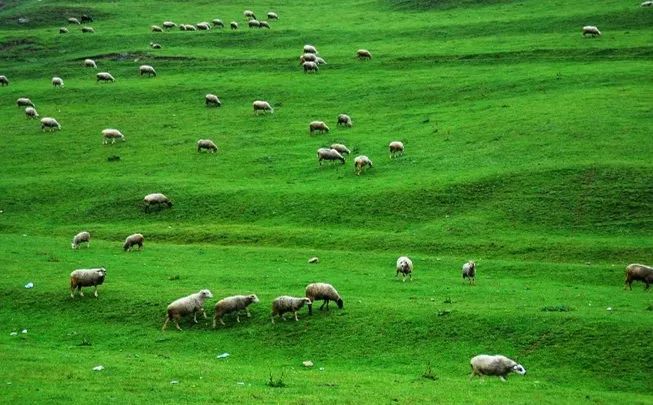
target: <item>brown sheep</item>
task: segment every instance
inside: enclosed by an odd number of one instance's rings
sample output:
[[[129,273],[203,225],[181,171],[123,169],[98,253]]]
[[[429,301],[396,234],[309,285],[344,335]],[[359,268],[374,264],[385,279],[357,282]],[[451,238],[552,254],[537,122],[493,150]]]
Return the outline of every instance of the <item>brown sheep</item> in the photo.
[[[631,291],[632,289],[632,281],[641,281],[645,283],[645,290],[648,290],[650,286],[653,282],[653,269],[652,267],[640,264],[631,264],[626,267],[625,278],[625,284],[624,289],[628,286]]]

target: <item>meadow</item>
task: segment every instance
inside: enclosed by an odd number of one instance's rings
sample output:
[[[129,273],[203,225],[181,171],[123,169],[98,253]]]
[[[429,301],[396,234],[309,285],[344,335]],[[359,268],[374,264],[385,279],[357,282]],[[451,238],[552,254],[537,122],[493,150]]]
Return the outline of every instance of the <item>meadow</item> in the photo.
[[[622,290],[626,264],[653,263],[653,166],[651,162],[653,123],[653,9],[618,0],[339,0],[331,2],[233,1],[138,1],[0,0],[0,73],[11,81],[0,90],[0,396],[8,403],[116,402],[409,403],[546,403],[653,404],[652,366],[653,295],[636,282],[631,292]],[[167,304],[206,287],[215,295],[205,306],[210,317],[216,300],[229,295],[256,293],[262,302],[251,306],[252,317],[212,330],[210,319],[161,332]],[[270,322],[270,302],[279,295],[303,296],[306,284],[318,281],[333,283],[344,299],[344,309],[300,311],[300,321]],[[509,355],[527,368],[524,377],[470,379],[469,358],[481,353]],[[108,273],[97,297],[69,298],[68,282],[72,269],[106,267]],[[150,26],[167,20],[192,24],[222,18],[228,28],[193,32],[150,32]],[[57,118],[63,129],[49,134],[15,105],[18,97],[30,97],[40,115]],[[316,150],[338,141],[353,151],[344,164],[317,164]],[[298,61],[304,44],[314,44],[327,62],[317,74],[304,74]],[[244,10],[279,13],[270,30],[247,28]],[[143,196],[162,191],[174,202],[173,208],[144,212]],[[405,254],[416,264],[412,282],[395,277],[395,260]],[[122,252],[123,238],[137,231],[146,237],[143,251]],[[477,264],[477,284],[471,287],[461,279],[461,265],[472,258]],[[95,34],[84,34],[66,18],[93,15]],[[92,234],[91,248],[70,249],[71,237],[83,229]],[[103,128],[120,128],[127,141],[102,145]],[[357,177],[352,162],[355,155],[368,155],[375,165]],[[196,141],[210,138],[220,147],[217,154],[196,153]],[[323,119],[332,128],[328,134],[309,135],[308,122]],[[253,115],[252,100],[269,100],[275,114]],[[395,139],[405,143],[405,155],[391,159],[386,146]],[[208,92],[220,96],[221,108],[206,108],[203,99]],[[582,38],[581,26],[598,25],[601,37]],[[335,126],[340,112],[352,116],[353,128]],[[156,67],[154,79],[137,74],[141,63]],[[112,73],[116,83],[95,83],[99,70]],[[373,59],[359,62],[354,55],[358,48],[370,49]],[[97,61],[98,70],[82,67],[86,57]],[[64,88],[52,87],[52,76],[63,77]],[[239,30],[228,29],[231,20],[239,21]]]

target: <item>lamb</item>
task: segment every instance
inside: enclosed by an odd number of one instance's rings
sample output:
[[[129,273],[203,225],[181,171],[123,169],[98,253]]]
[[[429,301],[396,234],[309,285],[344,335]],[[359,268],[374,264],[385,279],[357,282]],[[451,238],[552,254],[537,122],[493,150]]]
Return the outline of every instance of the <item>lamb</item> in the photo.
[[[217,145],[211,140],[207,139],[199,139],[197,143],[197,151],[200,152],[203,150],[207,150],[210,153],[216,153],[218,149]]]
[[[176,26],[177,26],[177,24],[171,21],[164,21],[162,24],[163,28],[168,29],[170,29]]]
[[[335,301],[339,309],[342,309],[344,305],[342,298],[331,284],[323,283],[310,283],[305,290],[305,296],[310,300],[308,304],[309,315],[312,315],[312,304],[319,299],[324,301],[320,308],[321,311],[326,305],[326,310],[329,311],[328,305],[330,301]]]
[[[263,20],[259,21],[259,28],[266,28],[270,29],[271,28],[268,22]]]
[[[404,146],[402,142],[398,141],[392,141],[389,145],[390,158],[396,157],[398,155],[403,155],[404,150]]]
[[[150,42],[150,47],[154,49],[160,49],[163,47],[158,43],[156,43]]]
[[[404,283],[407,275],[408,275],[410,281],[412,281],[412,277],[413,265],[412,260],[406,256],[402,256],[397,259],[396,266],[396,278],[401,272],[402,276],[402,280]]]
[[[221,102],[218,97],[217,95],[211,94],[210,93],[205,96],[205,106],[209,106],[212,105],[217,107],[221,107]]]
[[[93,22],[95,20],[89,15],[84,14],[82,15],[81,16],[80,21],[83,23],[89,22]]]
[[[283,315],[288,312],[293,312],[296,321],[298,321],[297,312],[300,309],[306,304],[311,304],[310,298],[302,297],[280,296],[273,301],[272,306],[271,320],[273,325],[275,322],[274,317],[278,315],[281,319],[286,320]]]
[[[65,34],[69,32],[69,30],[65,27],[60,27],[59,29],[59,33],[61,34]]]
[[[90,247],[90,233],[86,231],[82,231],[77,234],[73,237],[71,245],[73,250],[75,250],[79,248],[79,247],[82,243],[86,243],[87,248]]]
[[[346,114],[339,114],[338,117],[337,125],[342,126],[350,127],[351,128],[353,124],[352,125],[352,120],[350,116]]]
[[[256,19],[256,17],[253,11],[249,10],[244,10],[243,15],[248,19]]]
[[[252,27],[260,28],[260,23],[259,21],[255,19],[250,19],[248,23],[249,28],[254,28]]]
[[[55,87],[64,87],[64,83],[62,79],[59,77],[53,77],[52,80],[52,85]]]
[[[584,26],[582,29],[582,34],[584,38],[587,35],[591,35],[592,37],[601,36],[601,32],[599,30],[596,26]]]
[[[153,193],[145,196],[144,199],[145,209],[148,210],[153,206],[159,207],[163,205],[169,208],[174,204],[168,199],[168,197],[161,193]]]
[[[304,45],[303,50],[304,53],[308,53],[317,54],[318,52],[316,48],[314,46],[310,45],[306,44],[308,45]]]
[[[200,30],[207,30],[207,31],[211,29],[211,25],[207,22],[201,22],[197,24],[196,23],[196,27]]]
[[[125,241],[123,245],[123,250],[126,251],[131,251],[134,246],[138,244],[138,250],[142,250],[143,246],[144,239],[143,235],[139,233],[134,233],[136,234],[129,235],[125,240]]]
[[[273,12],[268,12],[267,14],[267,18],[270,20],[278,20],[279,17],[278,17],[277,13]]]
[[[35,108],[31,107],[26,107],[25,110],[26,117],[29,119],[33,119],[39,117],[39,115]]]
[[[300,63],[298,64],[302,65],[306,62],[316,62],[317,58],[318,57],[314,54],[310,53],[305,53],[300,56]]]
[[[84,287],[89,287],[93,286],[95,288],[93,296],[98,297],[98,286],[104,283],[106,272],[106,268],[93,268],[91,269],[75,269],[70,275],[70,288],[71,292],[70,294],[71,298],[74,298],[74,293],[76,289],[81,297],[85,296],[80,288]]]
[[[81,28],[82,33],[95,33],[95,29],[89,26],[85,26]]]
[[[214,27],[223,28],[224,28],[224,24],[222,20],[217,18],[215,19],[213,19],[212,22],[214,26]]]
[[[322,58],[318,56],[315,61],[318,65],[323,64],[327,64],[325,60]]]
[[[230,28],[233,30],[237,30],[238,28],[238,23],[236,21],[232,21],[231,23],[230,21]]]
[[[475,284],[476,265],[475,262],[470,260],[462,266],[462,273],[463,281],[467,278],[470,284]]]
[[[335,149],[323,148],[317,149],[317,154],[320,167],[323,160],[332,161],[338,160],[342,162],[343,166],[345,164],[345,160],[343,156]]]
[[[9,81],[5,75],[0,75],[0,86],[7,86],[9,85]]]
[[[217,302],[215,306],[215,313],[213,321],[213,328],[216,328],[217,321],[219,320],[222,325],[226,325],[225,324],[222,318],[225,314],[236,312],[236,320],[239,324],[239,311],[245,310],[247,317],[252,317],[247,307],[253,303],[258,303],[260,299],[254,294],[250,295],[239,295],[227,297]]]
[[[624,290],[627,284],[630,290],[632,290],[632,281],[641,281],[645,283],[645,290],[649,290],[650,284],[653,284],[653,267],[645,265],[639,264],[631,264],[626,267],[625,278],[625,283]]]
[[[524,367],[513,360],[501,355],[486,355],[482,354],[474,357],[470,360],[470,365],[472,369],[472,373],[470,376],[470,380],[476,375],[480,377],[484,375],[493,376],[498,376],[504,383],[509,373],[514,372],[524,376],[527,373]]]
[[[182,330],[180,327],[178,322],[181,318],[183,316],[192,314],[194,323],[198,323],[196,316],[198,312],[202,313],[205,319],[207,318],[203,305],[206,300],[213,297],[212,293],[207,289],[203,289],[198,292],[176,300],[167,306],[167,317],[162,327],[162,331],[166,330],[169,321],[173,320],[178,330]]]
[[[115,82],[115,80],[113,76],[110,73],[106,72],[101,72],[96,74],[96,83],[101,82]]]
[[[24,107],[29,106],[35,108],[35,106],[32,101],[29,98],[23,97],[17,99],[16,103],[18,107]]]
[[[115,143],[116,139],[120,139],[121,141],[125,141],[125,137],[124,136],[119,130],[110,128],[109,128],[102,130],[101,133],[103,137],[103,144],[108,144],[109,140],[111,140],[111,144]]]
[[[368,50],[364,49],[360,49],[356,51],[356,53],[357,57],[361,60],[371,60],[372,56],[370,52]]]
[[[361,156],[356,157],[354,161],[355,169],[356,174],[359,175],[364,170],[366,166],[373,167],[373,163],[372,162],[368,157],[364,155],[359,155]]]
[[[330,148],[335,150],[339,152],[341,154],[350,154],[350,151],[345,145],[337,143],[335,143],[331,145]]]
[[[305,62],[304,61],[303,66],[304,73],[308,73],[310,72],[317,73],[319,72],[319,68],[316,62]]]
[[[41,128],[44,132],[46,128],[50,131],[61,130],[61,126],[56,120],[56,119],[49,117],[45,117],[41,119]]]
[[[319,133],[329,132],[329,127],[322,121],[311,121],[309,125],[309,133],[312,134],[316,131],[321,132]]]
[[[268,102],[259,100],[257,100],[252,103],[254,112],[257,116],[258,115],[260,111],[274,113],[274,110]]]
[[[149,77],[156,76],[156,72],[154,68],[150,65],[141,65],[139,68],[140,76],[144,75],[142,74],[147,74],[148,76]]]
[[[154,32],[163,32],[163,30],[160,26],[156,25],[152,25],[151,27],[151,31]]]
[[[97,68],[96,62],[94,60],[90,59],[85,59],[84,62],[84,66],[87,67]]]
[[[81,25],[80,21],[76,18],[75,17],[71,17],[67,19],[67,21],[68,23]]]

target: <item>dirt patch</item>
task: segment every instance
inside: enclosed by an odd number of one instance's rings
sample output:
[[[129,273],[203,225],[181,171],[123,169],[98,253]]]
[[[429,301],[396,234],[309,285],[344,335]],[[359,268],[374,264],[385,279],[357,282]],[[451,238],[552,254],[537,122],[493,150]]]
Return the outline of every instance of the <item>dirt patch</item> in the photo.
[[[100,12],[92,8],[84,7],[66,7],[45,6],[18,13],[17,12],[4,16],[0,17],[0,26],[8,28],[51,27],[68,26],[67,18],[72,17],[80,18],[82,14],[91,15],[95,21],[107,18],[108,14]],[[0,6],[0,9],[10,8],[14,1],[0,0],[6,6]]]

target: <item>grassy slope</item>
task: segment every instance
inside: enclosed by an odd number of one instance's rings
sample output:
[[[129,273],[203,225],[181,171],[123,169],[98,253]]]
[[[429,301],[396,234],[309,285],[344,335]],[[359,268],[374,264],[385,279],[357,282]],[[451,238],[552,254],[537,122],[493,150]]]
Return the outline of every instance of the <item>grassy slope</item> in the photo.
[[[373,401],[540,402],[594,400],[600,402],[651,402],[650,355],[639,343],[650,339],[650,294],[619,292],[624,264],[635,261],[650,262],[652,179],[649,165],[652,91],[650,76],[651,12],[617,1],[489,2],[378,2],[342,0],[337,5],[207,2],[98,2],[89,9],[86,2],[10,2],[0,13],[0,65],[13,84],[0,90],[1,125],[0,248],[4,264],[0,317],[10,330],[28,327],[28,335],[0,337],[0,362],[13,365],[0,371],[7,398],[17,401],[116,399],[175,401],[180,399],[292,401]],[[247,324],[213,332],[203,325],[182,333],[159,333],[165,303],[204,286],[219,296],[254,291],[262,299]],[[270,300],[281,294],[301,294],[304,284],[318,280],[333,282],[345,297],[346,309],[272,327],[265,318]],[[148,26],[169,19],[190,24],[217,17],[240,20],[244,8],[277,10],[282,18],[268,31],[148,33]],[[524,379],[467,383],[468,359],[478,352],[502,352],[518,358],[530,372]],[[99,300],[69,301],[62,287],[71,268],[101,265],[110,270]],[[351,166],[317,168],[314,150],[335,141],[343,142],[376,163],[364,176],[355,176]],[[42,116],[55,116],[65,128],[60,134],[44,134],[13,105],[17,96],[31,97]],[[318,75],[303,75],[295,62],[303,43],[314,43],[329,63]],[[65,17],[85,12],[96,15],[96,35],[55,34]],[[162,190],[176,202],[172,210],[146,214],[139,209],[143,194]],[[416,261],[415,282],[402,285],[391,278],[397,255],[410,254]],[[119,80],[114,84],[98,86],[80,61],[90,56]],[[458,269],[471,256],[479,261],[479,286],[470,289],[460,283]],[[146,251],[127,255],[118,250],[121,239],[137,230],[147,235]],[[94,235],[92,249],[73,252],[66,248],[70,236],[82,228]],[[102,147],[99,131],[106,127],[119,127],[128,138],[126,143]],[[222,149],[217,156],[192,153],[199,137],[212,138]],[[268,99],[277,110],[273,116],[253,117],[251,100]],[[333,127],[329,135],[309,137],[306,126],[312,119],[323,119]],[[390,161],[385,145],[396,138],[407,144],[406,157]],[[579,38],[580,25],[597,24],[605,34],[597,40]],[[151,80],[136,76],[139,63],[155,65],[160,76]],[[335,116],[344,110],[354,117],[353,129],[335,128]],[[203,109],[203,96],[212,91],[224,101],[221,109]],[[282,373],[288,387],[280,391],[264,385],[270,374]],[[351,55],[362,46],[376,55],[370,63],[358,63]],[[573,312],[542,313],[541,307],[568,304]],[[48,84],[51,76],[62,75],[67,87],[56,91]],[[420,377],[429,362],[438,378],[435,382]],[[18,15],[31,17],[30,30],[14,24]],[[319,266],[304,264],[313,253],[323,258]],[[311,358],[318,368],[304,371],[299,364]],[[152,52],[146,44],[156,39],[165,48]],[[102,374],[89,372],[96,363],[108,367]],[[214,357],[225,350],[233,355],[224,362]],[[37,286],[31,291],[20,287],[31,279]],[[78,392],[79,381],[88,381],[88,391]],[[116,153],[121,162],[105,161]]]

